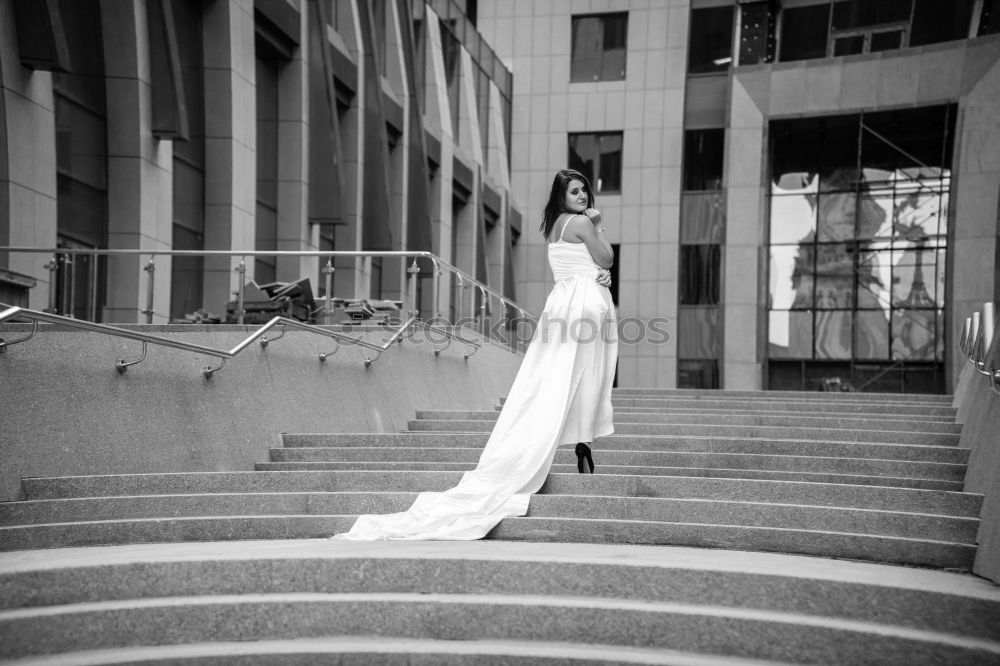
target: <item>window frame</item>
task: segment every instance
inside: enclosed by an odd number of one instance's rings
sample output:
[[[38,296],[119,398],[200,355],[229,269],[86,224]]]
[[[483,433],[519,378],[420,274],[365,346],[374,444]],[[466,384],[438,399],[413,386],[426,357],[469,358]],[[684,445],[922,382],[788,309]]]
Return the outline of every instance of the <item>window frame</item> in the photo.
[[[570,30],[570,83],[590,83],[623,81],[627,79],[628,71],[628,25],[629,11],[610,11],[608,12],[595,12],[571,15]],[[576,50],[576,21],[586,19],[601,19],[602,43],[596,77],[586,78],[574,73],[574,54]],[[604,78],[604,60],[607,50],[604,46],[603,36],[606,32],[606,19],[623,19],[625,40],[624,45],[624,58],[620,76],[613,78]]]

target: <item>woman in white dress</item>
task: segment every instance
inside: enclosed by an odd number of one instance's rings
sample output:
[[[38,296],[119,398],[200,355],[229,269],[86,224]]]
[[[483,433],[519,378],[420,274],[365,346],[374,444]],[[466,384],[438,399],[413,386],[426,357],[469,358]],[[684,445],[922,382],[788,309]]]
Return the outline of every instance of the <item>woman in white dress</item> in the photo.
[[[604,228],[587,178],[575,170],[562,170],[556,173],[540,229],[548,242],[548,258],[555,282],[523,361],[476,468],[464,474],[458,485],[444,492],[422,492],[407,511],[393,514],[359,516],[349,532],[334,536],[335,540],[432,539],[469,540],[482,538],[505,517],[526,515],[531,494],[537,491],[545,481],[558,446],[575,443],[579,472],[593,472],[594,467],[589,442],[613,432],[611,394],[617,359],[617,322],[609,289],[613,252],[603,235]]]

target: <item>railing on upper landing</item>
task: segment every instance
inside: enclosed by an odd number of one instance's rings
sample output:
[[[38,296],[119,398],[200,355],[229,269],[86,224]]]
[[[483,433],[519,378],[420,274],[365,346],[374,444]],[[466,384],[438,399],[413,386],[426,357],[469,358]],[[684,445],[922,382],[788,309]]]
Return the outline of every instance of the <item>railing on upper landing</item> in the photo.
[[[332,351],[318,354],[322,362],[343,344],[358,346],[375,352],[375,356],[364,356],[366,368],[394,344],[402,342],[419,330],[441,342],[434,350],[436,356],[455,340],[466,347],[466,360],[497,331],[490,321],[490,312],[517,312],[517,321],[533,322],[535,317],[506,297],[430,252],[302,251],[265,252],[251,251],[168,251],[0,247],[0,252],[51,255],[47,266],[52,276],[49,292],[49,312],[0,305],[0,323],[25,320],[33,325],[27,335],[11,340],[0,339],[0,353],[17,344],[26,342],[36,334],[40,322],[140,341],[142,345],[142,356],[133,360],[119,359],[114,366],[121,373],[145,359],[148,345],[158,345],[213,357],[220,361],[217,366],[202,369],[206,379],[221,370],[225,363],[256,341],[263,347],[282,337],[287,329],[304,331],[329,338],[337,345]],[[60,265],[81,255],[89,255],[89,266],[96,270],[98,257],[149,256],[146,266],[146,308],[138,311],[151,325],[155,311],[154,286],[157,257],[189,256],[202,257],[239,257],[239,263],[233,270],[238,273],[235,315],[238,324],[244,324],[246,259],[260,256],[311,257],[327,261],[322,270],[325,277],[325,295],[319,300],[323,303],[310,313],[327,324],[317,325],[281,316],[274,317],[230,350],[208,347],[139,330],[56,314],[56,275]],[[332,294],[333,260],[339,256],[363,262],[378,258],[398,259],[405,273],[401,316],[379,331],[390,334],[377,343],[366,340],[363,328],[349,325],[333,327],[334,299]],[[426,260],[433,266],[430,320],[421,317],[417,289],[420,270],[418,260]],[[452,293],[456,320],[451,323],[440,316],[442,276],[447,276]],[[511,333],[498,341],[513,352],[521,352],[526,341]],[[87,312],[96,313],[95,288],[88,295]],[[273,329],[280,329],[280,335],[269,338],[264,335]],[[75,293],[74,285],[62,285],[64,292]]]

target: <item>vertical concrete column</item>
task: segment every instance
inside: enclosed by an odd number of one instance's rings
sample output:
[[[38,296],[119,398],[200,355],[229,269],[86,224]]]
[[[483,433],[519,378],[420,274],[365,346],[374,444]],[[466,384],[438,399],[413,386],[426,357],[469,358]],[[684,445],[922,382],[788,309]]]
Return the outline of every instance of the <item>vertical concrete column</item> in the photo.
[[[0,2],[0,245],[55,247],[57,235],[55,118],[51,73],[26,68],[20,63],[13,2]],[[43,267],[49,259],[45,255],[11,253],[6,256],[0,255],[0,265],[12,271],[33,277],[39,282],[29,293],[29,306],[33,309],[45,309],[48,305],[49,271]]]
[[[309,93],[309,40],[312,36],[307,24],[309,12],[303,8],[300,17],[299,29],[300,45],[290,61],[279,70],[278,95],[278,197],[276,249],[296,251],[315,250],[319,247],[312,242],[308,222],[308,199],[309,129],[308,125]],[[304,276],[319,276],[318,258],[279,257],[277,261],[277,280],[292,281]]]
[[[1000,119],[996,113],[1000,100],[1000,64],[995,43],[968,47],[966,58],[966,71],[982,70],[983,75],[966,88],[960,102],[959,121],[956,127],[956,148],[955,171],[950,205],[953,209],[952,223],[954,227],[952,245],[949,249],[949,291],[947,301],[950,305],[946,357],[949,361],[946,390],[953,390],[963,366],[963,358],[957,348],[965,318],[980,310],[983,303],[994,299],[994,273],[988,269],[995,263],[1000,193]]]
[[[135,249],[168,250],[172,245],[172,142],[157,140],[152,133],[152,92],[146,3],[141,0],[100,0],[104,41],[108,133],[108,248],[113,249]],[[154,278],[153,322],[165,322],[169,316],[170,261],[165,258],[156,259],[155,274],[143,270],[150,257],[133,256],[109,257],[107,263],[108,292],[103,320],[114,322],[145,322],[146,318],[141,312],[146,306],[148,280]]]
[[[759,389],[762,385],[763,350],[765,346],[766,312],[766,289],[762,277],[766,271],[766,198],[763,178],[766,173],[765,116],[738,77],[732,77],[724,176],[726,190],[726,237],[723,254],[722,340],[723,348],[722,389]]]
[[[255,242],[256,173],[255,58],[253,0],[217,0],[204,5],[203,26],[204,79],[206,103],[205,136],[206,179],[205,186],[205,248],[212,250],[252,250]],[[233,270],[239,263],[239,257],[207,257],[205,263],[203,303],[207,309],[221,314],[237,287],[238,276]],[[252,275],[253,261],[247,260],[248,278]]]

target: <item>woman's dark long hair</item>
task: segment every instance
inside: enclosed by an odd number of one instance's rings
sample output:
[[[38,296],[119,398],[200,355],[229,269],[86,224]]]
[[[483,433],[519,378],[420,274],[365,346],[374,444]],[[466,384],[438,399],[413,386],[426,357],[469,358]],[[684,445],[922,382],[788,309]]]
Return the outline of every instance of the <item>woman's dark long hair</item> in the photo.
[[[565,211],[565,198],[569,183],[573,180],[578,180],[582,182],[588,197],[588,208],[595,208],[595,198],[588,179],[580,172],[570,169],[564,169],[557,172],[553,181],[548,201],[544,209],[542,222],[539,229],[547,240],[550,236],[556,220]]]

